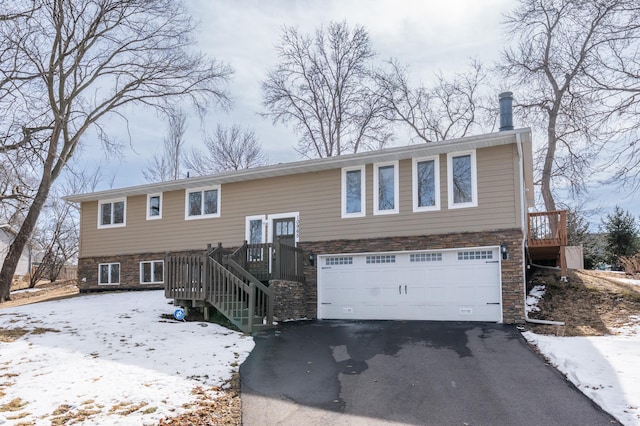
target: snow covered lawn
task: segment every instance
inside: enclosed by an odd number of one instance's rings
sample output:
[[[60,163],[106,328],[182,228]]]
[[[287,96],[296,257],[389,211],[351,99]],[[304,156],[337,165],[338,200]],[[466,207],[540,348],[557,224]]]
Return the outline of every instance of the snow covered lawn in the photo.
[[[215,388],[228,381],[254,347],[252,338],[211,323],[183,322],[162,318],[162,314],[171,315],[175,309],[164,297],[163,291],[148,291],[91,295],[0,310],[0,341],[3,335],[27,333],[13,341],[0,342],[0,424],[8,425],[20,422],[48,425],[65,418],[88,416],[85,422],[75,424],[126,425],[157,424],[160,419],[182,413],[199,399],[195,388],[201,387],[212,394]]]
[[[640,363],[640,316],[630,316],[627,324],[613,331],[616,335],[577,337],[561,337],[536,334],[532,332],[524,332],[523,336],[531,343],[535,345],[542,354],[552,365],[560,370],[584,394],[625,425],[640,425]],[[536,310],[537,301],[544,296],[544,289],[537,287],[532,290],[527,301],[527,309],[530,313]]]

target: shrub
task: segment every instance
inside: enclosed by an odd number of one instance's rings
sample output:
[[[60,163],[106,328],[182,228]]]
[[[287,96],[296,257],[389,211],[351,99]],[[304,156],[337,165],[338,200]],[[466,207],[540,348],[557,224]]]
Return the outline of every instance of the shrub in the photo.
[[[624,271],[628,274],[640,274],[640,253],[633,256],[625,257],[620,257],[619,260],[622,267]]]

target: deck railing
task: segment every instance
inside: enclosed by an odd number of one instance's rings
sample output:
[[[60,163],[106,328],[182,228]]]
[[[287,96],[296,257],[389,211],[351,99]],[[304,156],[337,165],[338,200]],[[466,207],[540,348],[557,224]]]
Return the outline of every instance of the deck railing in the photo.
[[[550,212],[536,212],[528,214],[528,227],[529,231],[528,238],[528,243],[529,247],[561,246],[566,246],[568,241],[567,234],[567,211],[552,211]]]
[[[261,281],[267,281],[272,279],[276,279],[300,282],[305,282],[303,265],[304,263],[304,253],[302,249],[277,241],[273,243],[249,244],[245,241],[237,250],[230,255],[230,258],[240,265]]]
[[[165,297],[175,299],[202,301],[206,299],[205,276],[205,267],[207,255],[204,251],[201,255],[183,256],[168,256],[165,260]]]
[[[232,253],[225,250],[220,243],[215,249],[210,246],[200,254],[188,256],[168,256],[165,260],[166,269],[165,290],[165,297],[196,306],[205,306],[207,302],[224,315],[239,328],[246,332],[251,332],[273,323],[273,289],[263,284],[260,280],[279,279],[304,282],[303,265],[303,253],[301,249],[277,242],[272,244],[250,244],[245,243]]]

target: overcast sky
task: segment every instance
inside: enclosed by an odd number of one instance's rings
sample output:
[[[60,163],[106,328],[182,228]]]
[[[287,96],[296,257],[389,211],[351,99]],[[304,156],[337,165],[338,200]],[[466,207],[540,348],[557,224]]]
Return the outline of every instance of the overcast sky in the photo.
[[[411,77],[415,80],[428,84],[437,71],[447,75],[465,69],[472,57],[490,66],[497,60],[505,39],[500,24],[505,13],[515,6],[515,0],[403,0],[268,0],[242,0],[232,1],[210,0],[188,0],[194,15],[201,22],[198,34],[198,48],[215,58],[231,65],[236,71],[228,87],[233,100],[233,107],[227,112],[213,108],[203,124],[192,113],[187,123],[186,150],[200,145],[203,127],[211,132],[218,123],[227,125],[236,124],[253,129],[272,163],[293,161],[301,159],[295,151],[296,136],[288,126],[273,124],[259,115],[261,108],[260,83],[277,62],[275,47],[280,37],[283,26],[297,26],[301,32],[311,34],[315,29],[332,21],[346,20],[350,26],[363,25],[368,30],[373,48],[381,61],[393,57],[410,66]],[[143,177],[142,170],[150,157],[161,150],[162,139],[166,133],[166,121],[150,110],[130,109],[124,111],[129,120],[129,129],[115,121],[106,127],[122,141],[131,142],[131,146],[124,151],[121,159],[105,158],[96,140],[89,138],[80,158],[87,165],[101,165],[105,177],[99,189],[115,188],[146,183]],[[610,195],[606,201],[593,201],[592,206],[603,204],[606,210],[610,210],[609,205],[617,202],[630,210],[633,201],[618,192],[612,199],[613,189],[599,192]],[[397,133],[394,144],[403,145],[409,142],[407,135]],[[516,127],[527,127],[527,123],[515,123]],[[517,96],[518,88],[509,88]]]

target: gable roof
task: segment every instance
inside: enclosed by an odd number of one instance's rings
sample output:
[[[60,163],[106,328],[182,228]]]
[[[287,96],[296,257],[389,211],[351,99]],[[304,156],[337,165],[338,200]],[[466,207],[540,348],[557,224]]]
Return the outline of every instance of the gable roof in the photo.
[[[505,131],[438,142],[416,144],[405,146],[338,156],[300,161],[226,172],[220,174],[188,178],[101,191],[83,194],[67,195],[63,199],[73,202],[83,202],[171,191],[183,189],[189,189],[213,185],[321,171],[339,168],[422,157],[516,143],[518,136],[524,142],[531,142],[531,130],[526,128],[509,131]]]

